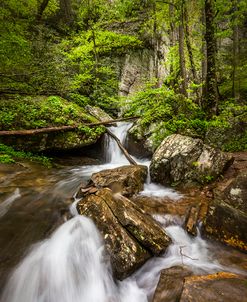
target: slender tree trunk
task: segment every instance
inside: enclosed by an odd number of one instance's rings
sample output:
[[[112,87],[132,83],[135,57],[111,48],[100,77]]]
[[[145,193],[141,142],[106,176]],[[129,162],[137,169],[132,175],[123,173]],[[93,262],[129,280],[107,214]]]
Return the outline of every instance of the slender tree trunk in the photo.
[[[36,16],[36,20],[39,21],[43,18],[42,17],[43,13],[47,6],[49,2],[49,0],[43,0],[41,4],[38,9],[38,11]]]
[[[71,24],[72,24],[74,20],[73,21],[73,16],[71,4],[71,0],[60,0],[60,12],[62,20],[66,23],[70,25]]]
[[[154,56],[154,75],[157,80],[158,80],[159,74],[159,69],[158,71],[159,63],[158,55],[159,47],[159,38],[157,32],[157,26],[156,9],[156,3],[154,0],[153,5],[153,14],[154,18],[153,25],[153,38]]]
[[[239,28],[237,24],[236,25],[237,17],[235,13],[233,16],[233,62],[232,85],[232,96],[237,100],[239,99],[240,95],[240,80],[238,75],[239,59],[240,52],[239,45]],[[233,4],[234,12],[238,11],[237,10],[237,6],[238,2],[237,0],[233,0],[232,3]]]
[[[180,68],[181,86],[181,93],[187,96],[187,79],[185,63],[184,44],[184,4],[184,0],[182,0],[181,3],[180,11],[179,30],[179,58]]]
[[[198,85],[198,81],[196,69],[194,60],[192,48],[190,39],[190,35],[188,23],[189,22],[188,17],[188,13],[186,3],[184,5],[184,20],[185,38],[186,44],[188,52],[191,69],[192,74],[194,83]],[[198,89],[196,89],[196,93],[198,104],[199,102],[199,98],[200,98],[199,94]]]
[[[170,44],[170,48],[173,48],[175,45],[175,33],[174,16],[174,5],[170,4],[169,5],[169,11],[170,27],[169,38]],[[174,61],[172,56],[171,55],[170,66],[170,75],[173,75],[174,71]],[[174,79],[172,79],[170,83],[172,87],[173,85],[174,87]]]
[[[202,56],[201,65],[201,81],[202,85],[201,90],[201,107],[203,103],[203,99],[206,94],[206,83],[207,65],[207,52],[205,38],[205,30],[206,24],[205,11],[203,7],[201,14],[201,21],[203,26],[203,30],[202,35],[203,35],[201,49]]]
[[[205,37],[207,53],[207,63],[206,86],[206,94],[204,97],[204,102],[203,106],[208,118],[217,113],[218,105],[218,94],[216,74],[216,42],[215,38],[214,17],[214,0],[205,0],[205,8],[206,28]]]

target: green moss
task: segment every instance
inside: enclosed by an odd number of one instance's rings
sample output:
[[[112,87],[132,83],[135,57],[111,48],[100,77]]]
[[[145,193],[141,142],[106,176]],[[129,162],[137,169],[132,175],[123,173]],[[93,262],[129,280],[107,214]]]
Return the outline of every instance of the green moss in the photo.
[[[88,114],[78,105],[67,101],[61,97],[55,96],[43,97],[45,96],[27,97],[16,96],[6,99],[0,99],[0,130],[8,130],[31,129],[47,127],[88,123],[97,121],[96,119]]]
[[[244,135],[240,137],[236,137],[236,138],[229,142],[224,144],[222,148],[224,151],[233,152],[247,150],[247,131],[245,131]]]
[[[16,159],[29,159],[27,160],[38,162],[48,167],[51,167],[51,159],[47,157],[35,155],[30,152],[17,151],[12,148],[12,147],[4,145],[5,144],[0,143],[0,163],[15,163],[16,161]]]
[[[10,163],[14,163],[15,161],[10,155],[3,153],[2,155],[0,152],[0,163],[8,164]]]
[[[205,115],[201,108],[193,101],[177,93],[169,87],[164,86],[157,88],[151,83],[143,90],[135,94],[130,101],[128,96],[125,106],[127,109],[125,113],[126,116],[139,115],[141,118],[132,134],[138,139],[151,139],[154,148],[160,145],[164,138],[172,134],[177,133],[194,137],[198,137],[204,140],[208,144],[220,148],[225,151],[236,151],[247,150],[247,115],[247,105],[240,105],[236,102],[232,101],[224,101],[219,107],[219,115],[207,120]]]

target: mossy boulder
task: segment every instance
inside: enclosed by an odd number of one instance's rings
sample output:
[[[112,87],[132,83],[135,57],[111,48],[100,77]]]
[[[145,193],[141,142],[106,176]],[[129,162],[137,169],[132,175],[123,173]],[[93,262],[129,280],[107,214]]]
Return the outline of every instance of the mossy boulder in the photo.
[[[151,124],[148,126],[143,126],[140,122],[136,122],[128,131],[127,135],[126,144],[129,151],[132,154],[139,157],[151,157],[155,150],[157,146],[155,143],[154,138],[156,124]]]
[[[93,144],[99,139],[104,132],[104,127],[97,127],[91,128],[85,125],[86,124],[95,122],[98,120],[81,107],[62,98],[57,96],[52,96],[48,97],[44,96],[28,97],[22,97],[16,96],[10,98],[0,99],[0,130],[23,130],[45,128],[52,127],[80,125],[77,130],[47,133],[41,133],[33,135],[11,136],[0,137],[0,142],[12,146],[18,150],[31,151],[35,152],[51,150],[66,150],[82,148],[82,147]]]
[[[233,162],[233,158],[230,154],[224,153],[209,146],[204,144],[202,140],[178,134],[173,134],[164,139],[160,146],[155,152],[152,158],[150,169],[151,179],[156,182],[163,184],[201,184],[209,182],[217,178]]]

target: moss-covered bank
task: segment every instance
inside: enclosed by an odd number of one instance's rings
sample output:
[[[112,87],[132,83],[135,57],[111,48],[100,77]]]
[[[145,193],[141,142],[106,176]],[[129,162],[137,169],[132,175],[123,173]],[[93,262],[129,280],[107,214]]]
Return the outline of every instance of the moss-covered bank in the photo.
[[[55,150],[63,150],[78,149],[88,145],[94,144],[104,132],[104,127],[100,126],[91,128],[85,125],[97,121],[95,117],[87,113],[85,109],[58,96],[38,96],[32,97],[12,96],[0,99],[0,130],[21,130],[45,128],[50,127],[79,125],[77,129],[72,131],[47,133],[42,133],[34,135],[16,136],[0,136],[0,143],[5,145],[10,146],[19,151],[39,152]],[[2,149],[2,159],[4,154]]]

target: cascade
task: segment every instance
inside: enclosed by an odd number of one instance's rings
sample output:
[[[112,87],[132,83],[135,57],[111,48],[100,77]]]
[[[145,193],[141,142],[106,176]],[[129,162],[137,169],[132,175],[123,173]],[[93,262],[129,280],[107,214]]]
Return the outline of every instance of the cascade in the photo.
[[[155,215],[154,218],[161,223],[172,241],[165,255],[151,259],[129,278],[117,283],[113,280],[110,263],[106,253],[102,239],[96,227],[90,219],[76,214],[76,199],[69,209],[74,217],[63,224],[47,239],[34,245],[13,272],[8,281],[0,301],[5,302],[114,302],[147,302],[151,300],[159,278],[159,273],[162,269],[171,267],[175,265],[187,265],[196,273],[202,274],[207,273],[212,273],[224,270],[236,272],[236,270],[227,268],[220,265],[210,252],[209,244],[199,235],[193,238],[182,229],[182,223],[178,218],[167,215]],[[88,178],[92,173],[105,169],[128,164],[115,142],[110,137],[107,144],[109,157],[107,164],[92,166],[83,166],[71,169],[69,176],[56,184],[53,192],[57,192],[63,187],[68,188],[68,193],[73,188],[78,185],[82,177]],[[157,196],[168,196],[174,200],[178,199],[180,195],[174,191],[152,183],[149,178],[142,193]],[[123,142],[130,124],[122,123],[115,127],[111,127],[111,131]],[[6,205],[11,203],[21,195],[18,190],[6,201]],[[137,160],[141,164],[149,164],[149,161]],[[184,250],[181,255],[181,246]]]

